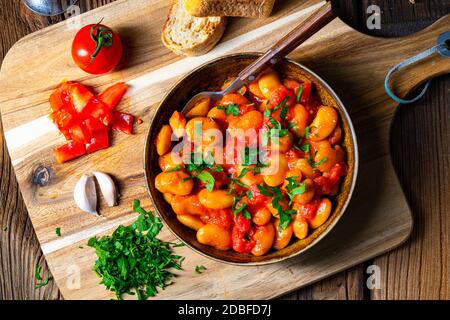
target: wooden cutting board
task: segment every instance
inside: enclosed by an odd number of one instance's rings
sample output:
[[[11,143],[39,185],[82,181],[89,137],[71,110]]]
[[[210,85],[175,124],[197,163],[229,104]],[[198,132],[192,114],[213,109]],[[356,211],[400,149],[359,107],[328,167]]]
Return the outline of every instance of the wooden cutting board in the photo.
[[[10,50],[3,63],[0,74],[0,102],[2,122],[9,151],[26,205],[49,266],[57,283],[66,299],[108,299],[113,296],[99,283],[99,279],[91,270],[96,257],[92,249],[86,246],[87,239],[95,235],[110,234],[118,225],[131,223],[135,217],[131,209],[133,199],[140,199],[144,207],[151,209],[151,200],[146,190],[142,158],[146,133],[159,101],[179,77],[200,64],[228,53],[250,51],[263,51],[324,2],[314,0],[306,1],[289,0],[279,1],[271,18],[258,20],[244,19],[230,19],[226,34],[218,46],[209,54],[195,58],[181,58],[161,46],[160,33],[168,8],[168,0],[122,0],[29,35],[21,40]],[[397,63],[433,45],[438,34],[447,31],[450,19],[445,17],[423,32],[400,39],[381,39],[364,35],[353,30],[338,19],[322,30],[290,56],[315,71],[332,86],[347,106],[357,132],[361,161],[358,181],[354,195],[346,214],[331,233],[321,242],[302,256],[276,264],[258,267],[238,267],[211,261],[185,247],[176,250],[186,258],[184,269],[175,280],[175,284],[160,293],[156,298],[185,299],[240,299],[273,298],[331,275],[396,247],[408,238],[413,224],[410,211],[390,161],[389,150],[389,131],[396,105],[383,91],[383,79],[388,69]],[[113,147],[62,165],[55,164],[51,149],[65,142],[47,118],[50,91],[63,79],[78,81],[90,86],[97,92],[118,81],[127,81],[133,88],[118,108],[143,119],[143,123],[136,126],[136,134],[130,137],[119,133],[113,135]],[[78,28],[86,24],[98,22],[101,18],[120,33],[125,43],[125,59],[118,71],[102,76],[87,75],[75,66],[70,55],[71,42]],[[101,217],[93,217],[78,210],[71,197],[74,186],[81,174],[95,170],[110,173],[119,183],[121,195],[120,206],[110,209],[101,203]],[[400,92],[406,93],[428,74],[442,73],[442,62],[437,69],[435,60],[422,64],[422,72],[413,71],[395,79]],[[202,276],[194,272],[195,265],[205,265],[208,269]],[[161,239],[173,241],[173,236],[166,227],[161,234]],[[61,227],[62,237],[55,236],[56,227]]]

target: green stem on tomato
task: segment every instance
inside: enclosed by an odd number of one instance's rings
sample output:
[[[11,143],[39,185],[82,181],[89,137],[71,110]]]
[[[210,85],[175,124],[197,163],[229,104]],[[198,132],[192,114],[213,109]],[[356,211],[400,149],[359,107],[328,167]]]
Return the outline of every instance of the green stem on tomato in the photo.
[[[106,27],[98,27],[102,21],[103,19],[102,20],[92,27],[90,31],[90,35],[92,40],[96,43],[96,47],[95,50],[91,56],[90,64],[91,64],[103,47],[108,47],[112,46],[113,42],[112,37],[113,37],[112,30]],[[93,33],[97,30],[96,34]]]

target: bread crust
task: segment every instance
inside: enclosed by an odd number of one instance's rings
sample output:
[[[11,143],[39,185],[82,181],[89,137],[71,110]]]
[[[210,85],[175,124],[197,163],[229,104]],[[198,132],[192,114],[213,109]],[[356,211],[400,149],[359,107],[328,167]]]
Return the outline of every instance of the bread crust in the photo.
[[[216,16],[252,17],[253,18],[262,18],[270,16],[275,2],[275,0],[183,0],[186,9],[189,14],[199,17]]]
[[[226,17],[212,17],[208,18],[204,17],[196,17],[190,16],[186,11],[186,17],[177,16],[177,6],[181,6],[184,11],[184,7],[181,2],[183,0],[173,0],[173,3],[169,11],[161,36],[161,40],[166,47],[175,53],[188,56],[194,56],[203,55],[213,49],[222,36],[225,30],[227,21]],[[193,21],[196,19],[203,19],[201,32],[207,34],[207,36],[203,41],[188,45],[176,42],[171,36],[171,32],[174,24],[174,19],[183,19],[181,18],[189,19],[189,22]],[[197,31],[195,30],[190,30],[192,37]],[[185,25],[191,25],[190,22]]]

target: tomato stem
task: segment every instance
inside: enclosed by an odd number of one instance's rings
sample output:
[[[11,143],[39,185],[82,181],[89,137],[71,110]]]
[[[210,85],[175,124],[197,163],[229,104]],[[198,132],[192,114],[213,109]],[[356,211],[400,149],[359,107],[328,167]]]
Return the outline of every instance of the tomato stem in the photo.
[[[90,64],[91,64],[103,47],[108,47],[112,46],[113,42],[113,35],[112,30],[106,27],[99,27],[99,26],[103,19],[102,20],[92,27],[90,31],[90,35],[92,40],[96,43],[96,47],[95,50],[91,56]]]

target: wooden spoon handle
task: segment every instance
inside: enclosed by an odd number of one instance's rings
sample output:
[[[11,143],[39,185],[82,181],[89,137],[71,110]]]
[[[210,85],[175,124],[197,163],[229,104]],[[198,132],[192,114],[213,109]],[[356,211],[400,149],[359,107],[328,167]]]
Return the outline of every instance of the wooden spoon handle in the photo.
[[[448,53],[450,49],[450,45],[448,45],[447,51],[447,56],[442,54],[439,52],[435,52],[427,57],[396,72],[389,84],[396,95],[402,98],[406,97],[411,92],[417,88],[418,86],[431,79],[441,75],[450,73],[450,57]],[[446,34],[450,36],[450,32]]]
[[[228,91],[233,91],[254,80],[259,73],[265,69],[274,65],[304,42],[330,22],[336,17],[332,9],[331,3],[327,2],[310,16],[301,24],[295,28],[266,52],[266,53],[240,73],[236,82],[231,84]]]

